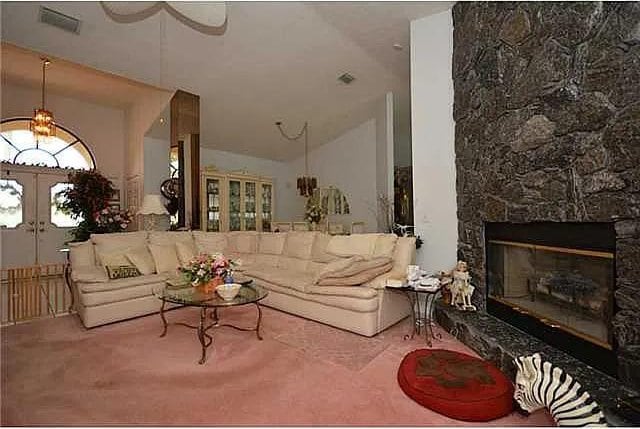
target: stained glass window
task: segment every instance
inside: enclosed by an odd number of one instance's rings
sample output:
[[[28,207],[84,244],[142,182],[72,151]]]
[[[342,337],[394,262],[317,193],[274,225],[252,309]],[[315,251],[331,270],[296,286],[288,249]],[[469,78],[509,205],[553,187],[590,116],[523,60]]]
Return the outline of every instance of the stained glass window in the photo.
[[[38,166],[80,169],[86,170],[95,168],[95,162],[93,156],[85,144],[74,134],[60,125],[56,125],[57,131],[55,136],[36,138],[29,129],[29,119],[20,118],[3,121],[0,126],[0,161],[15,164],[22,164]]]

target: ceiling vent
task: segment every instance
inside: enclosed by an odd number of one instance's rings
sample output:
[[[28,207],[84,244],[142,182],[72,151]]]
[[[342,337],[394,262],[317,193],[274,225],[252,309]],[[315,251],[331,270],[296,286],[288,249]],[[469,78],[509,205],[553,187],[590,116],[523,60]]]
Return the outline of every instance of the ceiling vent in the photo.
[[[338,80],[348,85],[349,84],[355,80],[355,77],[348,73],[345,73],[338,77]]]
[[[39,12],[39,21],[43,23],[48,24],[61,29],[75,34],[79,34],[81,21],[77,19],[54,10],[46,7],[41,6]]]

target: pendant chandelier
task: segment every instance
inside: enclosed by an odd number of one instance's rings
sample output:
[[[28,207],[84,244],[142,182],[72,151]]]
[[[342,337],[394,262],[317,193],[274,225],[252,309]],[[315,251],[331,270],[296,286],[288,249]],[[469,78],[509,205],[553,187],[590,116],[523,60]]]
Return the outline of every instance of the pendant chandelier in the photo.
[[[304,160],[305,164],[304,175],[297,178],[297,188],[300,195],[308,198],[313,195],[313,191],[317,188],[317,179],[308,174],[308,124],[306,121],[300,132],[295,136],[290,136],[286,134],[282,128],[282,122],[276,122],[276,125],[283,137],[291,141],[297,141],[304,135]]]
[[[41,108],[34,109],[34,115],[30,123],[30,130],[36,138],[54,136],[56,131],[53,113],[45,109],[45,95],[46,73],[46,67],[52,62],[47,58],[41,58],[42,62],[42,83]]]

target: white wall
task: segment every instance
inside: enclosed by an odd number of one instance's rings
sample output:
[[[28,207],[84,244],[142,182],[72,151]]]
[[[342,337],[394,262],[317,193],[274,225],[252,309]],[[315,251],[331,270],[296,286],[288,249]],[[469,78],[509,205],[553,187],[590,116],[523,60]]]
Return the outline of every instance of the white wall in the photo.
[[[337,215],[329,217],[331,221],[341,222],[347,226],[352,221],[365,221],[367,231],[377,231],[377,200],[376,119],[372,118],[346,132],[334,140],[314,149],[309,152],[309,174],[318,178],[319,186],[323,187],[334,186],[340,189],[346,196],[350,205],[351,215]],[[292,213],[292,220],[303,220],[305,199],[297,195],[294,185],[292,192],[295,196],[290,200],[294,204]],[[295,182],[295,177],[304,173],[304,156],[288,164],[287,170],[291,173],[291,181]]]
[[[169,178],[169,159],[170,141],[166,139],[161,139],[145,136],[144,139],[144,155],[143,153],[144,162],[143,195],[148,194],[160,194],[160,186],[163,181]]]
[[[453,268],[456,260],[457,238],[457,218],[454,137],[452,65],[453,43],[453,26],[451,10],[411,22],[411,62],[412,148],[414,195],[414,216],[417,233],[424,239],[424,245],[417,253],[417,263],[428,271],[448,270]]]
[[[126,123],[125,110],[109,106],[92,103],[79,99],[60,95],[53,93],[48,93],[46,107],[53,112],[56,121],[72,131],[81,138],[94,154],[98,170],[122,187],[122,181],[124,175]],[[2,90],[2,118],[22,116],[30,117],[33,113],[33,109],[41,104],[41,94],[38,88],[25,87],[3,81]]]

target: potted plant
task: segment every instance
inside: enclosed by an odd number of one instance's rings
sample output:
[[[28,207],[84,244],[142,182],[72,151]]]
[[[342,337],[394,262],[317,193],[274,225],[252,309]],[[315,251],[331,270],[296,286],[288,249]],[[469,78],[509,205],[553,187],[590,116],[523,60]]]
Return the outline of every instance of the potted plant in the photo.
[[[222,254],[218,253],[213,255],[201,254],[195,257],[183,266],[179,267],[179,271],[183,274],[184,278],[195,287],[202,287],[205,293],[211,292],[219,285],[224,283],[226,277],[231,277],[232,269],[237,263]]]

